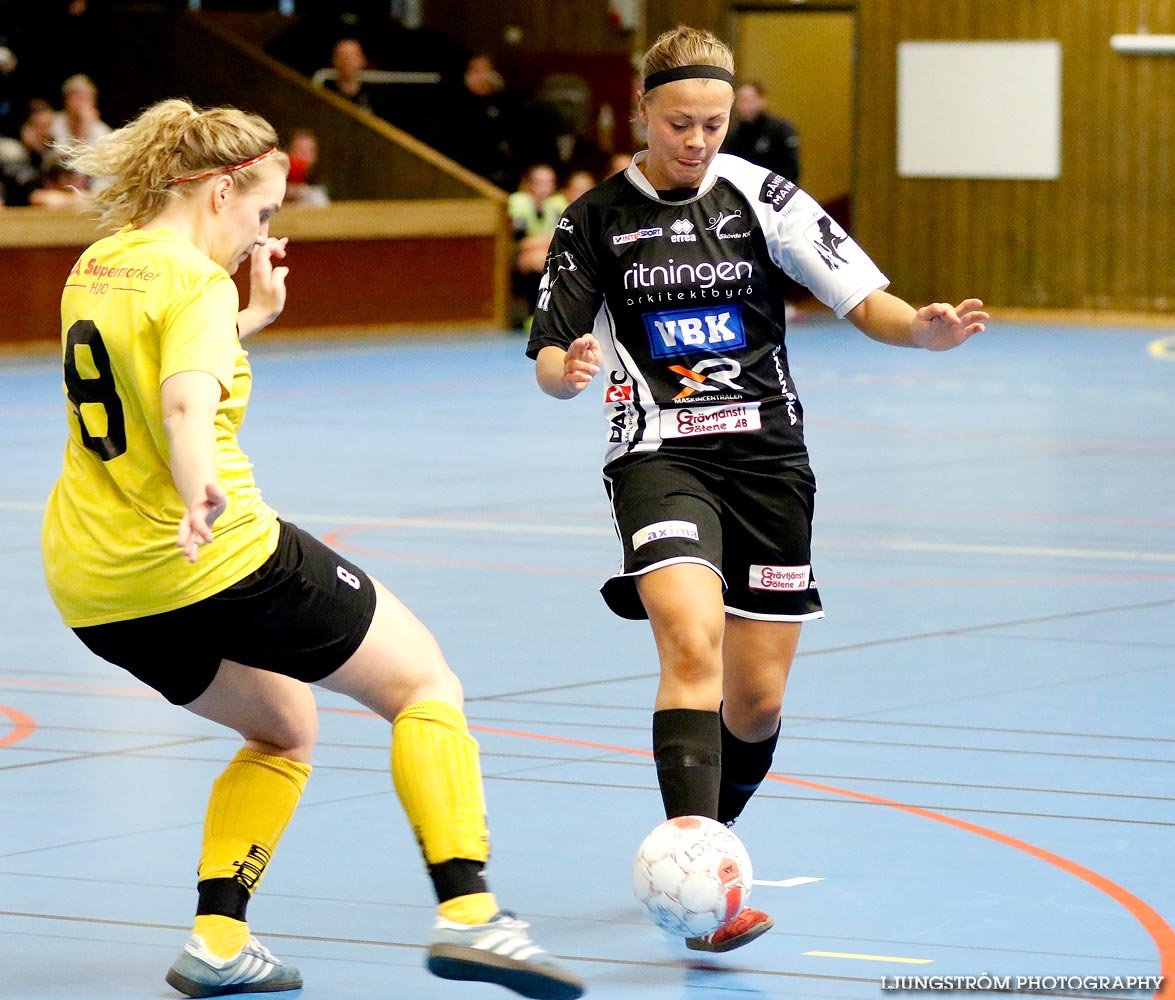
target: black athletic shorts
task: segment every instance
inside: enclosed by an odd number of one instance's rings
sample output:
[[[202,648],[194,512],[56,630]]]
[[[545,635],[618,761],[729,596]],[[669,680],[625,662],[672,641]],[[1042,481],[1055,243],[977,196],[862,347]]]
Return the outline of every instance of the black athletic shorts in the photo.
[[[218,594],[177,610],[73,630],[87,647],[102,658],[129,671],[175,704],[186,705],[198,697],[210,686],[225,659],[312,683],[334,672],[358,649],[372,621],[376,600],[374,584],[364,572],[305,531],[282,521],[277,549],[260,568]]]
[[[605,486],[610,499],[615,526],[623,547],[622,571],[605,582],[600,591],[609,607],[619,616],[631,619],[648,618],[636,588],[636,577],[674,563],[693,562],[711,567],[723,581],[725,610],[730,614],[745,618],[774,621],[800,621],[824,617],[811,563],[811,528],[816,484],[809,466],[777,466],[771,469],[725,468],[667,452],[656,452],[627,459],[605,470]]]

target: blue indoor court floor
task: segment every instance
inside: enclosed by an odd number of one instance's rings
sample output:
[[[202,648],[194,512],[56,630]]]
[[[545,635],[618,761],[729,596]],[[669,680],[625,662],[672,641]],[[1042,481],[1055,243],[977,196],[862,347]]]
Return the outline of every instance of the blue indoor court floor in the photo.
[[[501,902],[531,922],[535,938],[584,977],[597,1000],[881,999],[908,977],[997,977],[1038,996],[1153,996],[1153,985],[1113,991],[1114,979],[1175,976],[1175,345],[1163,329],[1000,323],[955,352],[935,354],[880,347],[841,322],[804,318],[789,329],[789,348],[818,482],[814,564],[828,618],[804,626],[772,775],[736,827],[756,865],[753,904],[774,914],[776,929],[749,947],[720,956],[690,952],[645,921],[631,897],[630,866],[637,843],[662,816],[648,747],[657,665],[648,626],[613,618],[596,592],[619,558],[599,476],[604,434],[597,388],[568,403],[541,395],[517,334],[345,341],[252,340],[255,392],[242,438],[268,502],[379,577],[431,627],[465,685],[468,716],[481,745],[494,849],[489,876]],[[190,929],[197,855],[208,788],[238,744],[233,735],[176,708],[89,653],[61,623],[44,587],[38,546],[42,505],[59,467],[66,422],[58,365],[50,356],[1,357],[0,598],[0,1000],[159,1000],[177,996],[162,980]],[[496,987],[434,980],[422,966],[433,906],[429,884],[390,784],[386,724],[334,694],[320,691],[321,735],[310,785],[249,914],[265,944],[304,972],[304,1000],[487,1000],[512,996]]]

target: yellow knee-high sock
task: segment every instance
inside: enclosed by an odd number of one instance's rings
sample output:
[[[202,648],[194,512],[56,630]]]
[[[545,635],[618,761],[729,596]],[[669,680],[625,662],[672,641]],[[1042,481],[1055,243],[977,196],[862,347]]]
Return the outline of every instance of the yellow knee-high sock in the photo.
[[[249,936],[244,918],[245,905],[262,878],[271,857],[297,805],[311,770],[310,765],[242,748],[213,784],[205,819],[203,847],[198,871],[200,898],[194,929],[213,953],[227,958],[240,950]]]
[[[464,715],[456,706],[432,699],[407,706],[394,720],[391,767],[395,787],[436,885],[445,864],[456,860],[483,864],[489,857],[489,841],[477,743],[469,732]],[[467,887],[459,897],[441,893],[440,915],[464,923],[484,923],[498,910],[493,894]]]

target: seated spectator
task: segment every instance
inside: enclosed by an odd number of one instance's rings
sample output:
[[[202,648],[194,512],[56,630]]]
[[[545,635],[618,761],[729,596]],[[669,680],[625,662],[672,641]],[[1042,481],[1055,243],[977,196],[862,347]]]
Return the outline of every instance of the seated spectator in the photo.
[[[20,131],[20,139],[0,138],[0,187],[4,203],[13,206],[29,205],[29,194],[40,185],[42,175],[51,157],[52,147],[52,130],[54,114],[52,107],[46,101],[34,100],[29,103],[28,115]]]
[[[67,166],[63,160],[51,159],[42,174],[39,185],[30,192],[28,198],[29,205],[57,209],[67,209],[82,210],[87,206],[84,192],[88,185],[89,178]]]
[[[82,74],[75,74],[67,79],[62,86],[64,109],[55,115],[53,121],[53,141],[58,144],[78,141],[93,144],[113,130],[101,120],[97,105],[97,88],[89,77]]]
[[[336,43],[332,51],[331,63],[333,74],[323,79],[322,86],[370,112],[375,113],[375,96],[372,88],[365,83],[362,77],[363,71],[368,68],[369,63],[360,41],[354,38],[341,38]]]
[[[512,283],[515,301],[515,313],[512,325],[526,328],[537,301],[538,291],[552,237],[559,220],[568,203],[567,196],[556,188],[556,173],[548,163],[532,164],[524,173],[518,189],[508,197],[507,208],[512,220],[516,244]]]
[[[606,176],[611,176],[624,171],[630,166],[633,160],[632,154],[626,153],[615,153],[609,159],[606,171]]]
[[[587,170],[578,170],[571,173],[560,190],[566,204],[570,204],[583,194],[592,189],[597,183],[595,175]]]
[[[507,210],[511,217],[516,238],[545,235],[551,236],[566,205],[566,200],[558,195],[556,172],[549,164],[532,164],[524,173],[517,190],[510,195],[507,201]]]
[[[7,44],[8,40],[3,28],[0,26],[0,136],[8,136],[15,135],[19,127],[18,111],[19,103],[15,98],[18,91],[16,74],[18,66],[18,58]],[[4,4],[0,3],[0,12]]]
[[[329,199],[325,186],[315,182],[315,173],[314,169],[318,159],[318,145],[316,135],[308,129],[298,129],[292,135],[287,151],[289,159],[289,171],[287,176],[286,203],[320,207],[329,205]]]

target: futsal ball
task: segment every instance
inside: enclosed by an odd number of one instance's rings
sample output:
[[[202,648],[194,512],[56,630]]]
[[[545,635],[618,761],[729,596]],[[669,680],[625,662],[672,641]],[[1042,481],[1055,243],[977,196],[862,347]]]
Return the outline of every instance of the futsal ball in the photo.
[[[636,898],[653,923],[673,935],[687,937],[709,935],[732,920],[748,902],[752,884],[752,867],[746,848],[731,830],[714,820],[700,816],[684,816],[668,820],[654,828],[639,846],[633,866],[633,887]]]

